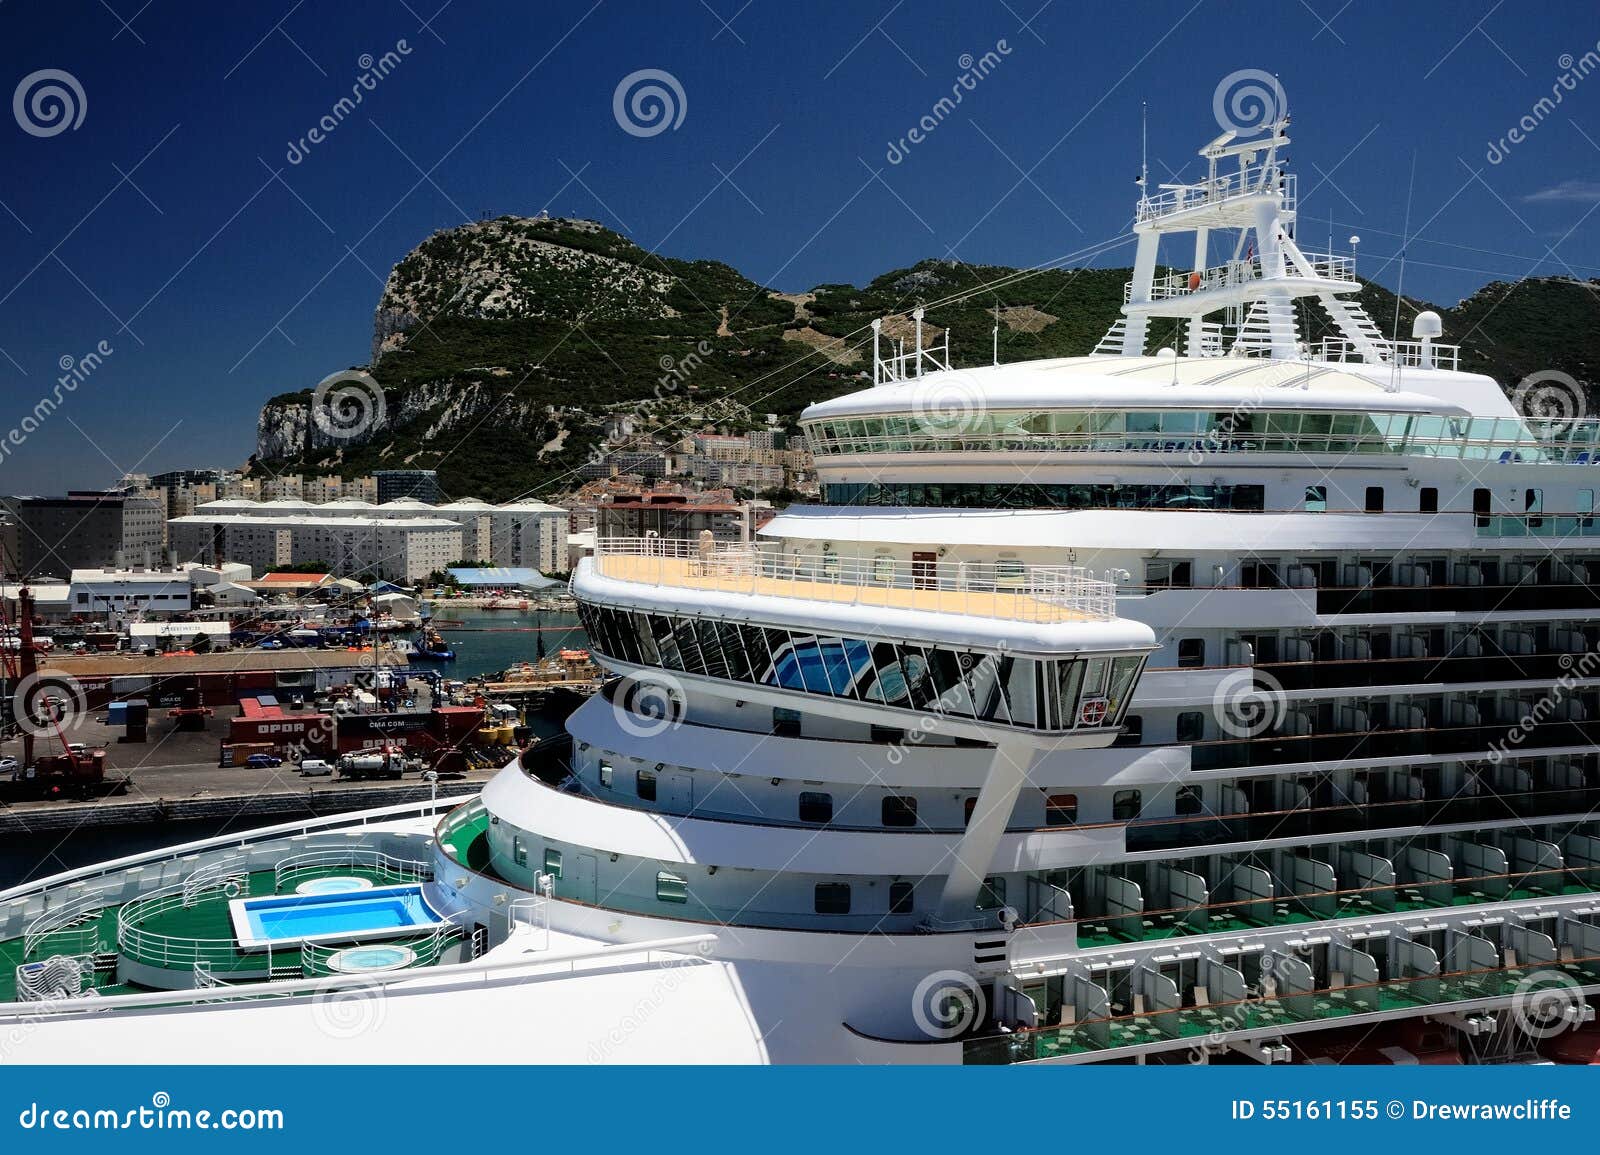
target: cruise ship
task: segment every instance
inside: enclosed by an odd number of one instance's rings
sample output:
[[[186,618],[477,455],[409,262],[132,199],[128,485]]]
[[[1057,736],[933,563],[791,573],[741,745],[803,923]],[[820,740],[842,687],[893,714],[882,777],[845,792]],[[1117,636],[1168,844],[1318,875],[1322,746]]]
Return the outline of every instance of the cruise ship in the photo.
[[[468,801],[397,807],[200,842],[69,872],[0,895],[0,1058],[21,1062],[206,1061],[1080,1064],[1113,1061],[1286,1063],[1430,1031],[1456,1059],[1525,1058],[1552,1035],[1584,1031],[1600,981],[1600,762],[1598,425],[1511,402],[1493,379],[1463,371],[1434,314],[1387,338],[1360,306],[1353,257],[1301,248],[1286,120],[1248,136],[1229,130],[1202,150],[1203,179],[1139,191],[1136,263],[1120,318],[1090,356],[955,368],[918,308],[898,342],[874,325],[872,385],[804,412],[826,504],[789,507],[748,543],[604,538],[571,581],[594,653],[610,680],[569,718],[570,748],[532,747]]]

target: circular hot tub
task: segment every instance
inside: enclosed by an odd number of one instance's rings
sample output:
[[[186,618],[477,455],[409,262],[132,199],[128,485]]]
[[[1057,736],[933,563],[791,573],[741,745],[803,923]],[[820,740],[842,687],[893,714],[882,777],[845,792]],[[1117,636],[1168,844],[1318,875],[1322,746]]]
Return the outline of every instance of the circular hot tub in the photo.
[[[405,968],[416,961],[416,952],[408,947],[391,944],[350,947],[336,952],[328,957],[325,964],[331,972],[347,974],[382,972]]]
[[[347,893],[372,889],[374,884],[370,879],[353,876],[330,876],[308,880],[296,886],[296,893],[303,895],[319,895]]]

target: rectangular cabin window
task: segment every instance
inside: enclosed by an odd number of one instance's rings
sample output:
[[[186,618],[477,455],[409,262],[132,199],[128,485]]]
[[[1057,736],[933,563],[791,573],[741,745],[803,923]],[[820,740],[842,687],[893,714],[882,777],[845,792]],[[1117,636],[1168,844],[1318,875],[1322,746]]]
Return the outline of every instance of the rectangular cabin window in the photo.
[[[914,883],[907,881],[897,881],[890,884],[889,895],[889,914],[914,914]]]
[[[636,794],[639,799],[645,801],[655,801],[657,797],[657,781],[656,774],[650,770],[638,770],[636,774]]]
[[[1473,508],[1475,516],[1475,524],[1477,528],[1485,528],[1490,525],[1492,505],[1491,491],[1487,488],[1474,488],[1473,493]]]
[[[513,836],[513,860],[516,866],[526,866],[527,862],[527,848],[521,836]]]
[[[1142,744],[1142,715],[1126,715],[1121,731],[1112,745],[1119,746],[1137,746]]]
[[[904,729],[877,725],[870,725],[869,736],[871,742],[881,744],[895,744],[903,742],[906,738],[906,733]]]
[[[1188,667],[1201,667],[1205,665],[1205,641],[1201,638],[1185,638],[1179,640],[1178,653],[1178,664],[1179,668]]]
[[[914,827],[917,823],[917,800],[914,796],[888,795],[883,798],[881,806],[881,824],[888,827]]]
[[[822,883],[816,885],[814,891],[814,912],[823,915],[846,915],[850,913],[851,905],[851,886],[846,883]]]
[[[1594,521],[1593,515],[1594,509],[1594,491],[1589,488],[1578,492],[1577,512],[1579,516],[1579,524],[1581,528],[1586,529],[1592,528]]]
[[[1178,713],[1176,727],[1176,740],[1180,742],[1195,742],[1203,740],[1204,734],[1204,711],[1185,711]]]
[[[802,733],[801,722],[802,714],[798,711],[777,706],[773,709],[772,720],[772,732],[775,736],[800,737]]]
[[[1327,487],[1323,485],[1306,486],[1304,501],[1306,512],[1325,512],[1327,508]]]
[[[1419,513],[1438,513],[1438,490],[1434,487],[1424,487],[1420,489],[1419,500]]]
[[[1145,585],[1150,588],[1167,589],[1192,588],[1192,563],[1188,561],[1177,561],[1159,560],[1145,562]]]
[[[1113,796],[1112,817],[1114,821],[1132,821],[1138,817],[1142,808],[1142,793],[1138,790],[1122,790],[1115,792]]]
[[[686,879],[666,871],[661,871],[657,873],[656,886],[657,901],[678,904],[686,904],[688,900],[688,892]]]
[[[1536,515],[1544,513],[1542,489],[1530,488],[1525,491],[1524,505],[1526,514],[1528,514],[1527,525],[1531,528],[1541,528],[1543,524],[1543,518]]]
[[[1045,802],[1045,823],[1047,827],[1067,826],[1077,824],[1078,801],[1075,793],[1047,795]]]
[[[598,776],[599,784],[605,788],[611,788],[613,780],[614,768],[611,763],[601,760],[598,765]]]
[[[1197,786],[1186,786],[1178,789],[1175,799],[1175,813],[1179,816],[1189,816],[1200,814],[1203,809],[1203,799],[1202,788]]]
[[[544,872],[556,879],[562,878],[562,852],[558,849],[546,848],[544,854]]]
[[[1365,495],[1365,511],[1369,513],[1382,513],[1384,506],[1384,486],[1371,486],[1366,488]]]
[[[963,812],[963,823],[964,827],[970,825],[976,806],[978,800],[976,795],[965,798]]]
[[[831,821],[833,816],[833,801],[831,793],[802,791],[799,796],[799,806],[798,815],[801,822],[825,824]]]

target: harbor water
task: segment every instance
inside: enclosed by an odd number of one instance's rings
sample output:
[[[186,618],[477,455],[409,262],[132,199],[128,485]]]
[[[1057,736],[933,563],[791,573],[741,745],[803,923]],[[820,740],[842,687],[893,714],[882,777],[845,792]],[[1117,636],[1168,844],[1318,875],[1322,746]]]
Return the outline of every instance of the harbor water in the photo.
[[[587,649],[587,640],[575,612],[537,612],[533,610],[493,610],[454,608],[446,602],[433,606],[433,616],[439,632],[456,654],[455,662],[439,664],[440,671],[448,677],[466,679],[504,670],[521,662],[536,663],[540,654],[539,643],[542,638],[544,655],[552,655],[562,648]]]

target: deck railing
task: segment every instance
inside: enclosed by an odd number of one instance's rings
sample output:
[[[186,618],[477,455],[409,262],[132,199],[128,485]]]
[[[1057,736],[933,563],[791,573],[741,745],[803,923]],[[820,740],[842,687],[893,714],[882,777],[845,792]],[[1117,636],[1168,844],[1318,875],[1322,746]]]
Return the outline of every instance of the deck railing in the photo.
[[[23,928],[23,960],[32,959],[47,943],[52,954],[81,955],[99,950],[100,912],[111,903],[103,891],[91,891],[41,913]]]
[[[191,907],[202,901],[227,901],[245,894],[245,889],[237,875],[224,875],[211,880],[208,886],[191,885],[189,880],[126,903],[118,912],[118,948],[121,955],[134,962],[161,969],[191,971],[199,964],[214,970],[237,970],[241,952],[234,938],[213,939],[160,933],[149,928],[150,921]],[[270,969],[274,962],[271,947],[259,955],[263,970]]]
[[[462,931],[457,925],[447,923],[439,926],[422,938],[404,938],[386,939],[374,945],[405,947],[413,952],[414,958],[396,971],[436,966],[447,948],[462,940]],[[300,948],[300,973],[307,978],[347,973],[332,965],[335,957],[342,952],[357,948],[362,945],[345,942],[330,944],[303,942]],[[391,973],[383,971],[367,973]]]
[[[1173,273],[1152,279],[1149,301],[1161,301],[1184,297],[1197,292],[1234,286],[1261,279],[1263,274],[1259,257],[1252,257],[1246,260],[1235,260],[1199,271]],[[1354,260],[1349,256],[1309,252],[1304,254],[1315,277],[1347,283],[1355,283]],[[1134,281],[1124,283],[1123,303],[1131,302]],[[1286,256],[1286,267],[1289,277],[1299,277],[1301,273]]]
[[[1004,561],[991,563],[933,560],[903,560],[890,557],[845,557],[832,553],[790,555],[749,545],[671,539],[606,537],[596,543],[595,570],[605,577],[651,584],[985,617],[1016,621],[1057,622],[1076,620],[1110,620],[1115,616],[1116,584],[1093,578],[1083,567],[1030,565]]]
[[[1140,199],[1136,208],[1136,223],[1143,223],[1202,207],[1213,207],[1244,197],[1281,193],[1281,207],[1287,211],[1295,209],[1297,197],[1297,183],[1295,174],[1281,173],[1277,185],[1265,181],[1266,174],[1258,167],[1188,184],[1167,187],[1157,196]]]
[[[281,893],[299,877],[337,868],[360,869],[376,876],[377,880],[387,885],[429,881],[432,877],[432,866],[425,861],[400,859],[380,852],[350,847],[309,851],[280,860],[274,869],[274,893]]]

